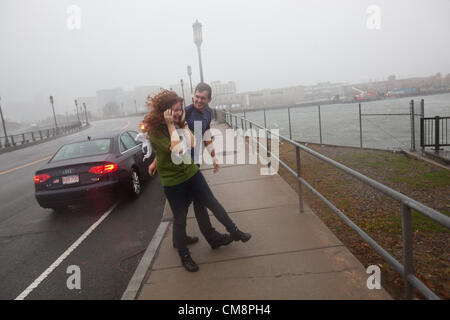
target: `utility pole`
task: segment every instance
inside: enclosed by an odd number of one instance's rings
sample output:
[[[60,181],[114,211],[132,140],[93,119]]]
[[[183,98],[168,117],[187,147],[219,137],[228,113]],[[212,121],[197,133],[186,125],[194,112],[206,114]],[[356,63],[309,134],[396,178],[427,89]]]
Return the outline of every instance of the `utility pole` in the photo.
[[[77,117],[79,122],[81,123],[81,122],[78,111],[78,102],[76,98],[75,100],[74,103],[75,101],[76,111]]]
[[[9,147],[10,145],[8,140],[6,128],[5,123],[3,116],[2,110],[1,107],[1,103],[0,106],[0,114],[2,122],[3,129],[5,138],[5,147]],[[0,103],[1,101],[1,96],[0,98]]]
[[[181,87],[183,98],[183,108],[185,105],[185,101],[184,86],[182,78],[180,81]]]
[[[198,22],[198,20],[197,19],[193,26],[194,43],[196,44],[198,51],[199,63],[200,75],[200,79],[203,84],[204,81],[203,72],[201,54],[202,34],[202,24]]]
[[[54,108],[54,101],[53,96],[50,96],[50,100],[52,107],[53,114],[54,116],[55,128],[57,135],[59,130],[58,127],[56,117],[55,111]]]
[[[85,102],[83,102],[83,103],[85,114],[86,125],[89,125],[88,120],[86,106]]]
[[[192,73],[192,69],[190,65],[187,66],[187,71],[189,78],[190,82],[190,86],[191,94],[192,104],[194,101],[193,94],[192,79],[191,80]]]

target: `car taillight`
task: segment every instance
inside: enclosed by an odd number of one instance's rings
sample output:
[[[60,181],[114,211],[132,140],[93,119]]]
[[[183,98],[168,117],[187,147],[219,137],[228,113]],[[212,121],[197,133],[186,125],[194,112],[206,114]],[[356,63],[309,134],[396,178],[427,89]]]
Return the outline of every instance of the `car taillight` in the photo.
[[[117,164],[109,163],[108,164],[92,167],[89,170],[90,173],[97,174],[105,174],[113,172],[118,170],[118,168]]]
[[[48,174],[42,174],[40,175],[36,175],[34,176],[34,180],[35,184],[39,184],[48,180],[49,178],[50,180],[50,175]]]
[[[107,164],[105,165],[104,166],[104,172],[102,173],[108,173],[116,171],[118,168],[119,167],[115,164]]]

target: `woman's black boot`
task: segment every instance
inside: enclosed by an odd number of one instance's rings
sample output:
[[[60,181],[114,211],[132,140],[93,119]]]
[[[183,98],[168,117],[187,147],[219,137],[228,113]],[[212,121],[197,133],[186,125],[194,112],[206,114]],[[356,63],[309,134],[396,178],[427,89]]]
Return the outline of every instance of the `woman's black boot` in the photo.
[[[232,237],[234,241],[239,241],[246,242],[251,238],[251,234],[243,232],[236,228],[232,233],[231,231],[231,237]]]
[[[180,252],[180,256],[182,264],[188,272],[195,272],[199,270],[199,268],[198,266],[192,258],[189,252],[186,252],[182,254]]]

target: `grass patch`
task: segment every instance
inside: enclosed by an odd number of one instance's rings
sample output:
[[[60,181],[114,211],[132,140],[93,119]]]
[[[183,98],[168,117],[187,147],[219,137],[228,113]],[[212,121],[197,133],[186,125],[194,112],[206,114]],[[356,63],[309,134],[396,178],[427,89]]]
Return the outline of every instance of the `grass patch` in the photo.
[[[445,187],[450,187],[450,172],[447,170],[437,170],[433,171],[425,172],[420,175],[400,175],[398,174],[390,176],[389,179],[392,182],[406,183],[414,187],[421,189],[425,189]]]
[[[412,210],[413,225],[413,229],[415,230],[424,231],[428,231],[444,233],[450,234],[450,230],[443,226],[435,222],[429,218],[418,212],[414,210]],[[441,213],[446,214],[444,215],[450,216],[450,212],[446,211],[441,211]]]

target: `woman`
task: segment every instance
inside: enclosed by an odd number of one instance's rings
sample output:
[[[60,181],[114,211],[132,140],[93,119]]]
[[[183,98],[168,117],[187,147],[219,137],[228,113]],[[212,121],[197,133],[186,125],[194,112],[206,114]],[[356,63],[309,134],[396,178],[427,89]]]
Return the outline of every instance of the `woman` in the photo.
[[[190,203],[195,199],[211,210],[218,220],[223,224],[234,240],[246,242],[251,238],[250,234],[240,231],[232,221],[224,209],[214,196],[202,174],[191,158],[189,149],[194,147],[195,140],[185,121],[185,116],[182,104],[183,99],[179,97],[172,91],[165,90],[151,98],[150,104],[152,108],[149,114],[145,117],[144,122],[148,130],[149,138],[157,156],[156,168],[159,173],[166,197],[172,210],[174,217],[173,230],[178,252],[183,266],[190,272],[198,271],[198,266],[192,258],[186,244],[186,218]]]

